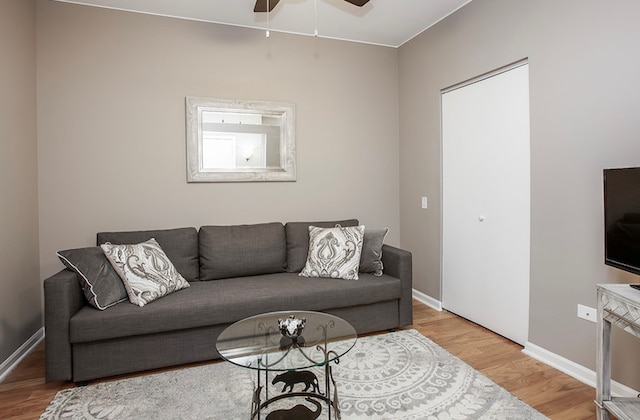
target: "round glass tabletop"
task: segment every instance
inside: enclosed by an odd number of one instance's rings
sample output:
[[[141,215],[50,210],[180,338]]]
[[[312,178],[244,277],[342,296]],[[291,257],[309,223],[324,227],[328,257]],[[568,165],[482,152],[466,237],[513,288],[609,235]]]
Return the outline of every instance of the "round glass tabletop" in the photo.
[[[246,368],[274,371],[295,370],[324,365],[344,355],[355,345],[357,334],[353,326],[343,319],[326,313],[306,311],[284,311],[261,314],[244,319],[227,327],[219,336],[216,342],[217,352],[227,361]],[[300,332],[294,328],[304,318],[304,326]],[[284,333],[279,329],[280,321],[284,326]],[[294,335],[293,339],[284,335]],[[290,333],[285,332],[289,326]]]

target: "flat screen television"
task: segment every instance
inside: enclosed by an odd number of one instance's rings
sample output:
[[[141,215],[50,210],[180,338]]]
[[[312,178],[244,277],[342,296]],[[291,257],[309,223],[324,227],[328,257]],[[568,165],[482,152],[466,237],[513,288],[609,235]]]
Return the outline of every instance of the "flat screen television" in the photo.
[[[604,190],[605,255],[605,264],[636,274],[640,275],[640,168],[617,168],[603,170]]]

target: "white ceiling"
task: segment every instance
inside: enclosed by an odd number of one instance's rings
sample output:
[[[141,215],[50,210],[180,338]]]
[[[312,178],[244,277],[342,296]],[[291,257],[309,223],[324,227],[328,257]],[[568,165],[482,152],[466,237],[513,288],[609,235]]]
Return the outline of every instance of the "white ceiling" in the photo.
[[[313,36],[317,27],[318,37],[346,40],[385,46],[398,47],[471,1],[472,0],[371,0],[364,7],[357,7],[343,0],[281,0],[271,13],[253,13],[255,0],[57,0],[65,2],[172,17],[253,28],[265,29],[270,28],[271,32],[283,32]]]

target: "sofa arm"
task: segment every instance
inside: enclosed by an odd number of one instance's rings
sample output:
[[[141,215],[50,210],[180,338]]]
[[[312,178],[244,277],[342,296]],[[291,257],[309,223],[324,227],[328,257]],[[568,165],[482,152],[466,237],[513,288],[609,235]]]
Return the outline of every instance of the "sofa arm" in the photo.
[[[70,318],[87,303],[75,273],[69,270],[65,269],[44,280],[45,316],[45,377],[47,382],[54,381],[72,380],[72,355],[70,339]]]
[[[382,249],[382,259],[385,274],[401,279],[401,296],[399,306],[399,326],[405,326],[413,324],[412,311],[412,256],[411,252],[385,244]]]

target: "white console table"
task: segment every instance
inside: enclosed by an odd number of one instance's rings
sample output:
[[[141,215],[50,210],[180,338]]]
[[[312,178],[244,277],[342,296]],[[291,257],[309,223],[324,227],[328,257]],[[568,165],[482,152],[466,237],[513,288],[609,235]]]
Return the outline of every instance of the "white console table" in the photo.
[[[635,420],[640,419],[640,398],[617,398],[611,397],[611,329],[612,325],[616,326],[633,335],[640,338],[640,290],[633,289],[627,284],[602,284],[597,286],[598,313],[597,328],[597,349],[596,353],[597,361],[596,400],[597,420],[608,420],[610,414],[621,420]]]

